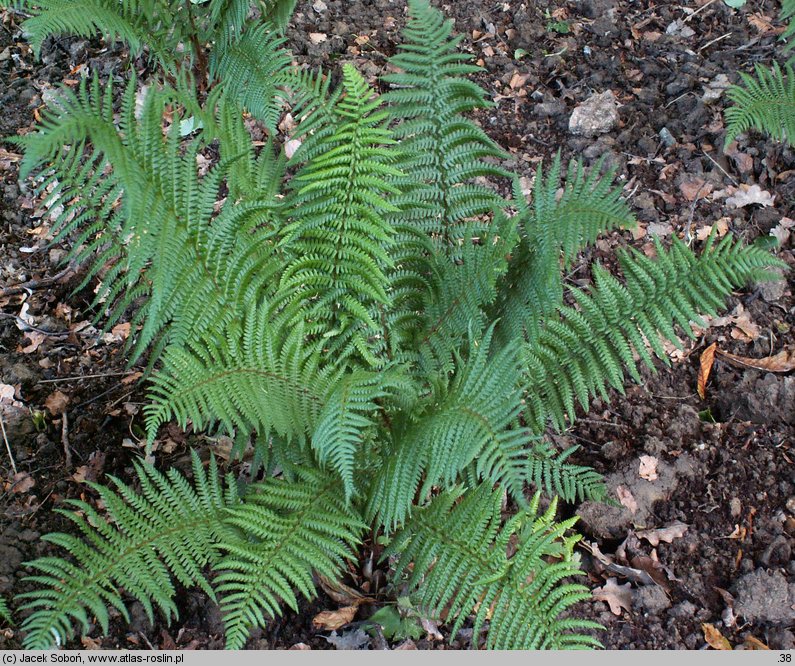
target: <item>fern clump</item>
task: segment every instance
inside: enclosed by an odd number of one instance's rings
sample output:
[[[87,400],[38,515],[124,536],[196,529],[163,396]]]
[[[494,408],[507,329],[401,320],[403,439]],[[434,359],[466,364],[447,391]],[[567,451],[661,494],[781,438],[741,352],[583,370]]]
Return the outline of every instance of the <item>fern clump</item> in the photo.
[[[168,421],[234,436],[237,452],[253,446],[260,474],[237,482],[195,459],[191,477],[138,463],[136,489],[114,479],[112,487],[94,485],[106,512],[77,502],[76,535],[50,535],[66,556],[30,562],[40,588],[24,595],[22,627],[27,647],[48,647],[97,622],[106,631],[109,605],[125,615],[129,596],[173,619],[175,585],[199,586],[221,605],[229,648],[241,648],[251,630],[315,593],[315,576],[338,577],[365,537],[382,539],[396,559],[395,582],[407,587],[425,613],[448,618],[454,632],[473,616],[476,637],[489,621],[489,648],[594,647],[593,625],[570,614],[588,590],[580,584],[574,520],[557,520],[556,500],[605,499],[605,486],[597,473],[572,461],[573,449],[558,451],[544,438],[548,427],[564,429],[595,396],[606,396],[664,356],[661,341],[720,308],[733,289],[766,277],[776,259],[730,238],[707,242],[699,256],[677,241],[653,260],[634,252],[621,255],[621,279],[596,266],[591,289],[564,288],[563,271],[600,232],[634,223],[610,172],[563,166],[560,157],[538,174],[530,203],[515,185],[513,199],[498,194],[515,177],[499,165],[503,153],[466,113],[488,105],[484,91],[465,77],[476,70],[458,50],[451,24],[424,0],[409,0],[410,20],[381,97],[347,64],[337,87],[321,73],[294,70],[277,29],[247,26],[241,3],[211,1],[194,7],[211,24],[230,11],[209,68],[218,83],[208,88],[186,71],[167,73],[135,108],[139,83],[131,77],[118,109],[111,88],[89,80],[45,114],[37,132],[18,139],[25,151],[23,174],[38,172],[52,204],[64,207],[55,225],[60,240],[73,239],[72,260],[88,265],[88,280],[100,279],[97,301],[111,322],[130,315],[134,326],[129,355],[149,358],[148,438]],[[273,131],[264,146],[254,147],[243,121],[244,106],[272,129],[289,104],[301,146],[288,160]],[[220,157],[200,176],[195,162],[210,149]],[[505,522],[501,512],[507,495],[519,511]],[[554,497],[541,512],[540,492]],[[42,18],[57,4],[42,3]]]

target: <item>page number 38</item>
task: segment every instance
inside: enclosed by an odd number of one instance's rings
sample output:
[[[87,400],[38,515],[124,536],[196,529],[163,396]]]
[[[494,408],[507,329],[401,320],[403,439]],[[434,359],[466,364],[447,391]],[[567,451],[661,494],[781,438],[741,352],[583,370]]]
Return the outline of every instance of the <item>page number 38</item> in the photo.
[[[792,654],[790,653],[783,653],[779,655],[778,663],[791,663],[792,659]]]

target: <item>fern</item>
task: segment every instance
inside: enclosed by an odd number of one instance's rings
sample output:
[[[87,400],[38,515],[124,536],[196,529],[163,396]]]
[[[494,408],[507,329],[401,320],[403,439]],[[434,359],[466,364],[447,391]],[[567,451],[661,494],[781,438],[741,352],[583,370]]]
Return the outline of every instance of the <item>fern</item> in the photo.
[[[69,534],[49,534],[44,539],[64,549],[73,557],[73,561],[52,557],[39,558],[28,564],[40,573],[28,578],[45,588],[19,595],[25,602],[19,609],[35,611],[22,624],[26,649],[47,649],[54,641],[61,646],[72,633],[71,620],[75,620],[88,632],[91,613],[107,634],[109,621],[108,606],[114,606],[128,622],[129,617],[120,588],[141,602],[151,621],[155,606],[168,618],[176,615],[174,579],[183,585],[201,587],[212,596],[213,592],[204,575],[203,568],[217,556],[216,545],[224,528],[221,518],[224,510],[235,505],[239,499],[231,479],[225,490],[213,459],[206,473],[197,455],[192,454],[193,487],[174,469],[164,475],[148,465],[136,464],[135,470],[141,487],[141,494],[114,478],[115,489],[91,483],[106,508],[107,518],[83,500],[69,500],[78,512],[60,511],[75,523],[83,539]]]
[[[8,606],[7,602],[4,598],[0,597],[0,619],[5,621],[8,625],[12,625],[13,623],[11,612]]]
[[[251,628],[264,625],[267,617],[278,615],[281,601],[297,611],[296,598],[291,588],[297,588],[307,598],[314,596],[313,572],[336,579],[344,559],[353,557],[355,546],[365,525],[355,511],[344,500],[340,480],[311,470],[298,470],[296,479],[290,482],[275,480],[256,486],[242,505],[230,511],[226,523],[237,531],[220,542],[224,556],[215,567],[219,573],[214,582],[222,599],[221,606],[227,631],[227,647],[233,649],[242,648]]]
[[[599,646],[598,642],[589,636],[576,633],[584,629],[598,629],[599,625],[587,621],[561,617],[569,607],[590,596],[590,591],[582,585],[568,582],[568,578],[580,574],[573,548],[577,539],[563,536],[577,518],[559,523],[555,521],[555,502],[543,515],[538,515],[538,494],[529,507],[501,526],[500,515],[502,494],[485,484],[464,493],[462,489],[453,489],[437,497],[426,507],[419,511],[393,539],[385,554],[398,556],[397,575],[408,572],[408,585],[419,597],[422,605],[436,617],[446,610],[448,618],[455,618],[451,632],[454,636],[470,614],[474,615],[473,636],[477,637],[489,617],[488,649],[558,649]],[[508,556],[509,542],[515,542],[515,553]]]
[[[770,71],[759,65],[755,65],[755,77],[741,72],[743,85],[729,87],[727,95],[734,105],[726,110],[727,129],[726,146],[741,133],[753,128],[771,135],[775,139],[795,146],[795,74],[790,63],[785,64],[783,70],[776,62]]]
[[[89,79],[45,113],[37,131],[17,140],[25,150],[22,175],[37,173],[50,206],[63,208],[54,225],[59,242],[72,242],[71,259],[88,269],[84,285],[100,281],[95,306],[108,326],[126,316],[133,325],[128,352],[133,360],[147,355],[150,404],[144,409],[149,442],[169,420],[196,431],[211,429],[234,438],[236,455],[254,445],[253,476],[222,486],[214,460],[206,471],[194,456],[193,480],[137,463],[138,492],[115,479],[110,487],[95,485],[104,513],[86,501],[72,502],[75,534],[48,536],[66,555],[31,562],[39,589],[24,596],[26,646],[44,648],[96,623],[106,631],[110,606],[125,616],[128,597],[174,618],[176,585],[200,587],[221,604],[229,647],[242,648],[251,630],[315,594],[314,576],[339,577],[368,529],[387,543],[387,555],[397,554],[397,573],[432,615],[447,613],[455,631],[473,615],[476,637],[489,618],[489,648],[589,647],[591,624],[568,617],[586,590],[569,579],[578,573],[572,520],[556,520],[556,499],[542,515],[530,489],[573,502],[607,497],[602,477],[543,440],[548,425],[564,429],[596,394],[605,398],[664,354],[660,337],[672,340],[702,313],[715,313],[732,289],[769,276],[766,269],[781,264],[759,248],[710,239],[698,257],[677,240],[653,260],[634,252],[620,255],[622,282],[597,265],[591,289],[564,289],[563,272],[599,233],[634,222],[610,173],[555,161],[537,174],[531,202],[525,200],[514,176],[500,166],[502,152],[467,114],[487,106],[485,92],[465,78],[477,70],[458,50],[450,22],[424,0],[410,0],[406,42],[392,59],[386,94],[378,96],[351,64],[344,66],[339,86],[326,73],[295,69],[280,33],[295,2],[226,0],[158,5],[145,17],[132,10],[145,4],[124,0],[106,6],[134,27],[153,31],[141,47],[153,55],[179,35],[188,48],[184,58],[170,59],[144,95],[133,76],[122,95]],[[289,160],[274,134],[286,105],[297,122],[292,138],[302,143]],[[39,38],[72,27],[53,23],[55,2],[42,4]],[[255,144],[244,121],[245,109],[271,130],[267,141]],[[75,30],[127,37],[99,16]],[[520,512],[502,522],[501,503],[507,493]],[[513,199],[499,195],[498,180],[514,180]],[[172,9],[180,25],[164,21]],[[201,176],[196,162],[210,162]]]

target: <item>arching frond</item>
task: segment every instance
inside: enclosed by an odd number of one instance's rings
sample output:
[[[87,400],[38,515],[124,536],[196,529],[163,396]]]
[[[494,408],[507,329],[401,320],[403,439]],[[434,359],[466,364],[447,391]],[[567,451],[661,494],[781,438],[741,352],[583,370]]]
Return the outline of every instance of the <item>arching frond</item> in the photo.
[[[234,481],[229,477],[226,490],[213,459],[206,472],[196,453],[192,459],[193,483],[174,469],[162,474],[148,464],[136,463],[135,470],[141,489],[139,493],[117,479],[113,479],[114,488],[93,484],[105,509],[104,515],[86,501],[70,500],[69,504],[78,511],[60,511],[76,524],[80,537],[70,534],[50,534],[43,538],[69,552],[70,560],[49,556],[27,563],[39,573],[28,578],[42,588],[18,596],[26,602],[19,609],[34,611],[22,624],[26,649],[45,649],[54,644],[61,645],[73,634],[72,621],[79,623],[86,632],[92,615],[107,634],[109,619],[108,607],[113,607],[130,621],[120,588],[140,602],[152,620],[155,607],[169,619],[176,615],[174,579],[185,586],[199,586],[212,596],[213,592],[205,576],[204,567],[217,557],[216,545],[226,528],[223,523],[224,512],[239,502]]]
[[[785,64],[783,69],[776,63],[770,71],[759,65],[755,65],[755,77],[741,72],[742,85],[730,87],[727,91],[727,97],[735,104],[726,110],[725,114],[727,125],[726,146],[739,135],[752,128],[769,134],[775,139],[795,146],[795,73],[790,63]]]
[[[464,494],[459,487],[436,497],[430,505],[418,511],[393,538],[384,555],[398,557],[397,575],[406,574],[410,590],[419,597],[421,606],[437,618],[444,610],[453,624],[450,635],[454,638],[466,619],[474,614],[473,636],[477,638],[488,618],[489,628],[486,647],[492,649],[562,649],[596,647],[600,644],[592,637],[576,633],[584,629],[600,628],[598,624],[565,616],[566,609],[591,596],[586,586],[569,581],[570,577],[582,575],[573,549],[578,537],[565,536],[577,518],[556,523],[554,501],[545,513],[538,515],[538,494],[528,508],[501,526],[502,493],[484,484]]]

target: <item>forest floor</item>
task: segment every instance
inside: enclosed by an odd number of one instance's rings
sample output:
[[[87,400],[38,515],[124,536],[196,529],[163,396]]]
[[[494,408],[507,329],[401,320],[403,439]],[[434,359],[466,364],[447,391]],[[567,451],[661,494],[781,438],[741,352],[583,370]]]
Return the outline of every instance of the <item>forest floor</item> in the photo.
[[[605,625],[598,637],[607,649],[700,649],[709,646],[795,648],[795,467],[795,377],[792,372],[774,374],[717,360],[703,400],[696,391],[700,354],[714,342],[720,350],[758,360],[795,347],[794,270],[780,280],[734,294],[725,314],[671,351],[671,364],[606,404],[599,400],[569,431],[551,436],[562,447],[579,444],[576,461],[604,473],[620,506],[565,506],[565,514],[580,513],[586,583],[596,595],[575,612]],[[777,255],[793,266],[795,158],[793,151],[752,132],[724,151],[724,88],[755,64],[780,59],[778,6],[769,0],[731,10],[722,0],[684,4],[643,0],[581,0],[575,2],[462,0],[439,5],[465,37],[463,45],[485,70],[476,78],[496,104],[475,118],[511,156],[511,167],[530,182],[537,167],[559,151],[590,166],[603,157],[616,171],[639,222],[638,229],[604,235],[567,276],[571,284],[587,285],[590,261],[615,266],[615,249],[629,245],[653,254],[652,238],[687,237],[698,247],[712,228],[750,240],[773,233],[783,241]],[[142,389],[136,369],[126,370],[121,348],[131,328],[123,323],[102,336],[91,323],[92,284],[72,295],[80,280],[59,264],[67,247],[49,242],[50,217],[17,175],[19,155],[10,143],[0,148],[0,405],[16,473],[6,452],[0,449],[0,593],[15,607],[14,595],[29,588],[24,561],[53,552],[41,535],[68,528],[68,522],[51,509],[92,493],[84,483],[114,474],[129,480],[134,457],[140,453]],[[0,27],[0,137],[29,131],[57,84],[75,85],[86,70],[120,78],[130,62],[125,50],[98,40],[64,39],[50,41],[37,61],[20,33],[17,15],[4,13]],[[287,36],[299,60],[339,71],[341,62],[354,62],[371,81],[384,72],[405,21],[404,0],[301,0]],[[109,636],[82,639],[85,647],[198,649],[222,647],[223,626],[217,607],[193,590],[179,598],[180,619],[169,627],[150,624],[140,604],[132,604],[132,624],[114,622]],[[369,608],[334,634],[312,623],[318,612],[339,608],[329,595],[325,593],[253,634],[249,647],[444,648],[435,627],[415,638],[388,640],[361,630]],[[616,125],[592,137],[573,134],[568,125],[573,111],[590,97],[611,90],[618,113]],[[156,454],[159,465],[185,465],[188,437],[175,427],[167,429]],[[20,637],[13,627],[0,630],[0,648],[18,647]],[[367,588],[362,563],[351,566],[349,585]],[[192,445],[224,452],[224,442],[191,436]],[[452,639],[452,647],[470,647],[474,637],[465,629]]]

